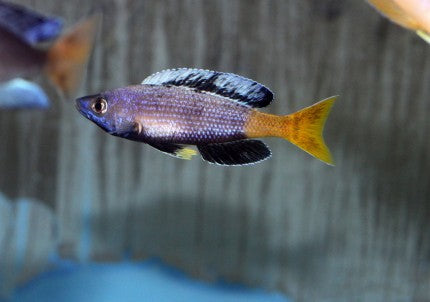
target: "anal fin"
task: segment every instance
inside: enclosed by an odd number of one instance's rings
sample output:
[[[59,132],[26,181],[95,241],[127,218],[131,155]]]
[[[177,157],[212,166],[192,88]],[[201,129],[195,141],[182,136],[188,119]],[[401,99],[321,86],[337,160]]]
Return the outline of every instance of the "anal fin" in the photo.
[[[221,165],[245,165],[255,163],[266,159],[271,156],[271,151],[264,143],[258,140],[242,140],[238,141],[203,145],[198,145],[198,148],[204,160],[213,163]]]
[[[188,160],[192,159],[193,156],[197,154],[197,151],[189,147],[172,143],[160,142],[159,143],[151,142],[152,143],[148,143],[148,144],[162,152],[175,157],[182,159]]]

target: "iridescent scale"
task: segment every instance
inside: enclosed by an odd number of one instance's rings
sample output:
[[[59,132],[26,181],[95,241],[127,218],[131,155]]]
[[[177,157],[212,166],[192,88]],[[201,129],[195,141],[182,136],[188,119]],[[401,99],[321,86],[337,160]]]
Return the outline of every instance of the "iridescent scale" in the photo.
[[[153,85],[138,85],[116,90],[112,92],[117,97],[128,103],[126,107],[128,112],[122,112],[131,116],[143,126],[142,140],[148,142],[168,142],[182,144],[191,144],[196,145],[201,144],[226,142],[245,138],[244,127],[246,121],[253,109],[248,106],[233,100],[208,93],[198,91],[184,87]]]

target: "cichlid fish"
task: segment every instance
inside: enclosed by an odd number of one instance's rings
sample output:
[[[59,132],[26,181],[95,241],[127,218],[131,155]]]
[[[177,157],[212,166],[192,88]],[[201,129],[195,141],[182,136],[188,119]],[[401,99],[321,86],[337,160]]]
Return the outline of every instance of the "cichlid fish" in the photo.
[[[50,103],[48,98],[41,87],[36,84],[32,82],[27,81],[23,79],[18,78],[2,84],[0,84],[0,109],[19,109],[23,108],[28,109],[45,109],[49,107]]]
[[[430,43],[430,0],[366,0],[383,14],[391,20],[401,26],[414,31],[427,42]]]
[[[78,111],[110,134],[132,140],[146,143],[159,150],[182,159],[189,159],[197,153],[190,145],[195,145],[205,161],[222,165],[244,165],[258,162],[271,157],[271,152],[265,144],[254,138],[269,137],[280,137],[286,139],[327,164],[333,164],[332,157],[322,138],[323,126],[336,97],[326,99],[290,115],[281,116],[264,113],[254,109],[269,105],[273,98],[272,92],[261,84],[234,74],[194,69],[172,69],[153,74],[144,80],[141,85],[124,87],[77,99],[76,104]]]
[[[6,28],[0,26],[0,82],[9,80],[19,77],[28,77],[44,71],[52,82],[68,97],[77,89],[81,79],[84,68],[90,54],[98,25],[100,21],[100,16],[96,15],[86,20],[82,21],[73,27],[67,32],[56,40],[49,49],[45,50],[36,48],[26,42],[20,37]]]
[[[48,17],[27,8],[23,6],[3,1],[0,0],[0,27],[1,27],[13,33],[24,41],[32,45],[36,45],[42,42],[51,41],[59,36],[63,27],[63,23],[61,19],[54,17]]]

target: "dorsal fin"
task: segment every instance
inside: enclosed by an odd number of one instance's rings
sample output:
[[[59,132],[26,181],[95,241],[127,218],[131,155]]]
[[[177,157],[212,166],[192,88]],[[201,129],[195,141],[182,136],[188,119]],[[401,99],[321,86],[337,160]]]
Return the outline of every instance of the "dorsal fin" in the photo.
[[[149,76],[141,84],[164,85],[183,86],[198,89],[198,90],[212,93],[235,100],[253,107],[264,107],[270,104],[273,98],[273,93],[263,85],[251,80],[234,74],[198,69],[193,69],[182,68],[178,69],[171,69],[162,71]]]

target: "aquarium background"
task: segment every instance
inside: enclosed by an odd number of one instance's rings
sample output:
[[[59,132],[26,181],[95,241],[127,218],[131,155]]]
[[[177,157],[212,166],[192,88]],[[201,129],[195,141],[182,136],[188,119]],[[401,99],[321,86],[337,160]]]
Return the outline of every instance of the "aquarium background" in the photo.
[[[245,167],[218,167],[199,160],[183,161],[168,156],[146,145],[110,136],[77,113],[72,99],[63,99],[41,74],[37,79],[46,89],[53,106],[49,111],[0,111],[0,190],[4,195],[0,204],[0,279],[5,292],[36,280],[39,273],[52,269],[52,256],[82,264],[93,262],[141,261],[153,257],[209,284],[221,280],[283,293],[294,301],[430,301],[430,119],[430,46],[413,33],[386,20],[364,1],[348,0],[240,0],[195,1],[191,0],[150,0],[62,1],[15,1],[47,14],[62,16],[68,26],[94,11],[103,11],[103,24],[79,96],[140,82],[149,74],[166,68],[195,67],[236,73],[259,81],[274,91],[276,100],[264,111],[281,114],[291,113],[331,95],[340,95],[326,126],[325,137],[336,162],[335,168],[325,165],[287,142],[277,139],[266,139],[274,157],[259,164]]]

